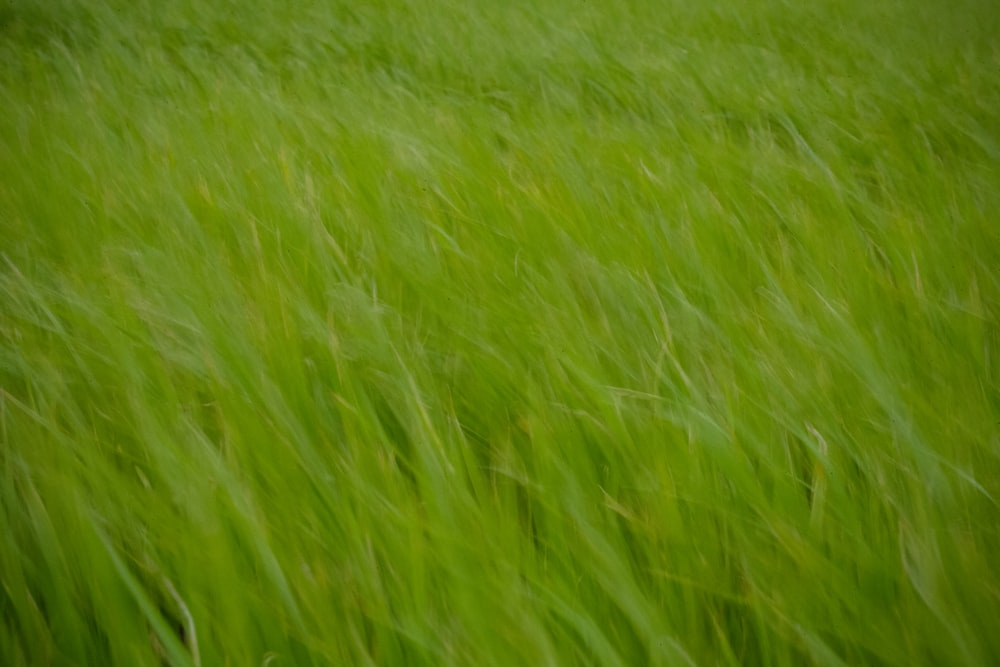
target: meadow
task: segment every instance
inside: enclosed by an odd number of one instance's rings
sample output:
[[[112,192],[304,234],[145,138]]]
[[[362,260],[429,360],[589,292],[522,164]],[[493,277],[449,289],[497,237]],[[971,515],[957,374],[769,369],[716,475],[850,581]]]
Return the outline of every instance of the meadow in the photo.
[[[0,665],[666,665],[992,665],[1000,660],[1000,12],[990,0],[722,0],[704,3],[675,0],[301,0],[0,0]]]

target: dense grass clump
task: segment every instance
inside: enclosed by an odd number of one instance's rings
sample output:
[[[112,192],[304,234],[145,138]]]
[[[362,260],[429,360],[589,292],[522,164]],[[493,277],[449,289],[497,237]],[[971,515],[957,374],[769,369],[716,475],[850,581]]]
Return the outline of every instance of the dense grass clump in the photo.
[[[564,0],[221,1],[7,0],[0,5],[0,539],[0,665],[990,665],[1000,660],[1000,17],[992,2]]]

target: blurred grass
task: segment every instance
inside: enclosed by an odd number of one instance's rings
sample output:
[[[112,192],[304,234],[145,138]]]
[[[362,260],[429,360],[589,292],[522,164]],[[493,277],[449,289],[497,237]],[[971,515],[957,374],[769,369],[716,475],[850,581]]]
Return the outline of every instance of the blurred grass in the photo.
[[[301,2],[105,2],[10,0],[0,7],[0,506],[6,528],[0,543],[0,661],[4,664],[893,664],[992,664],[1000,654],[997,499],[1000,494],[1000,50],[997,14],[988,3],[823,2],[800,6],[775,0],[705,6],[643,0],[615,3]]]

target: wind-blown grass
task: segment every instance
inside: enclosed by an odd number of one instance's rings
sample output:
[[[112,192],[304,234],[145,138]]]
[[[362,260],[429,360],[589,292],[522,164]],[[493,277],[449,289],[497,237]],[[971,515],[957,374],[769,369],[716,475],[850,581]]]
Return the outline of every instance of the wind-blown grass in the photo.
[[[0,10],[0,552],[0,664],[842,665],[993,665],[1000,651],[1000,232],[1000,24],[990,3],[820,2],[816,3],[530,2],[90,2],[10,0]]]

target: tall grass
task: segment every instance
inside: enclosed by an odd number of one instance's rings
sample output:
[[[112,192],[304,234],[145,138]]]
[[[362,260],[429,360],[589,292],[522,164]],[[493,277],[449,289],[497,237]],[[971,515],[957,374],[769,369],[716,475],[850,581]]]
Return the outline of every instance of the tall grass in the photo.
[[[1000,20],[990,2],[585,2],[367,2],[7,0],[0,8],[0,512],[0,664],[119,665],[567,665],[988,665],[1000,658],[1000,115]]]

